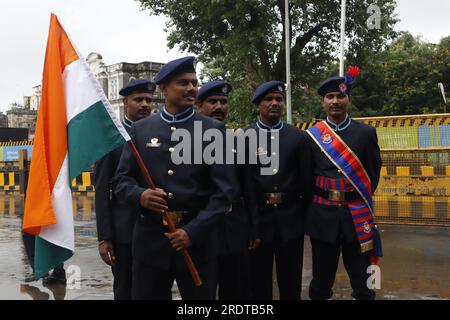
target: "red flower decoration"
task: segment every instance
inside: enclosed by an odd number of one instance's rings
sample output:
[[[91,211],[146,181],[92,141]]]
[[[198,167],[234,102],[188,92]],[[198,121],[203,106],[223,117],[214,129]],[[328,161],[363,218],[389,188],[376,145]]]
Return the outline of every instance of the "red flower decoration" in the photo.
[[[360,71],[359,67],[355,66],[349,66],[347,73],[348,74],[350,74],[353,79],[354,79],[359,75]]]

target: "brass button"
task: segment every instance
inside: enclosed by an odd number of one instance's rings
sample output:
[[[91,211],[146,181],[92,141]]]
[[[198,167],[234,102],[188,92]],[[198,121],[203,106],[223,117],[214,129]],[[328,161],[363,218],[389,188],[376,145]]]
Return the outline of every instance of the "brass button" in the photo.
[[[276,152],[272,152],[272,155],[275,156],[278,154]]]
[[[273,173],[275,174],[279,171],[277,169],[273,169]]]
[[[341,170],[337,170],[337,172],[341,174],[343,172]]]
[[[271,136],[271,140],[274,140],[276,138],[273,136]]]
[[[171,127],[170,129],[171,131],[175,131],[176,129],[176,127]]]
[[[169,199],[173,198],[173,193],[168,192],[170,193],[168,193],[168,198],[171,198]]]
[[[172,170],[168,170],[168,174],[172,176],[174,173],[174,171]]]
[[[173,146],[172,148],[171,146],[169,149],[169,153],[170,151],[172,153],[174,150]]]

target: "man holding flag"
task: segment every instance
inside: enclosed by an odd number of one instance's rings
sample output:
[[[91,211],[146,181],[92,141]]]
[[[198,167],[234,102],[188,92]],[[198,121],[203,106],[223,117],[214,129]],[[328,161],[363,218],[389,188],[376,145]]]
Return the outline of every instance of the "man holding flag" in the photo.
[[[36,279],[42,278],[50,270],[71,257],[74,251],[74,232],[71,185],[72,179],[91,167],[96,161],[131,138],[121,124],[86,62],[71,42],[56,16],[52,13],[44,66],[42,86],[42,97],[37,120],[31,165],[26,197],[23,227],[24,231],[36,235],[34,270]]]
[[[382,255],[379,234],[374,221],[372,196],[378,184],[381,166],[381,158],[375,128],[352,120],[347,113],[348,106],[351,102],[350,92],[355,79],[359,72],[358,67],[350,67],[349,72],[343,77],[333,77],[326,80],[318,90],[322,105],[327,114],[327,119],[317,124],[307,131],[311,139],[313,163],[313,171],[315,183],[313,200],[307,212],[306,232],[310,237],[312,247],[313,269],[313,278],[310,284],[309,293],[311,299],[330,299],[333,294],[332,289],[334,282],[341,250],[345,267],[349,276],[353,291],[352,296],[356,299],[374,299],[375,293],[366,283],[369,276],[367,269],[370,264],[375,264]]]
[[[217,163],[208,164],[201,158],[199,164],[194,157],[200,150],[202,156],[207,145],[205,141],[195,139],[202,136],[207,129],[214,129],[225,136],[225,125],[198,113],[193,108],[196,100],[198,81],[195,73],[195,57],[183,57],[169,62],[160,70],[155,79],[165,97],[166,104],[161,113],[133,124],[130,134],[155,184],[156,189],[149,189],[147,183],[129,149],[125,148],[122,155],[113,185],[116,195],[134,205],[141,206],[133,236],[133,272],[132,295],[133,299],[151,299],[162,300],[171,299],[171,288],[175,278],[183,299],[215,299],[215,260],[217,256],[217,241],[215,229],[220,219],[231,207],[233,186],[225,165]],[[204,283],[200,286],[195,286],[188,269],[183,262],[180,252],[188,249]],[[188,156],[189,160],[179,159],[178,141],[171,138],[178,133],[182,134],[183,144],[189,146],[181,151],[193,156]],[[170,216],[176,226],[176,231],[170,232],[163,214]]]

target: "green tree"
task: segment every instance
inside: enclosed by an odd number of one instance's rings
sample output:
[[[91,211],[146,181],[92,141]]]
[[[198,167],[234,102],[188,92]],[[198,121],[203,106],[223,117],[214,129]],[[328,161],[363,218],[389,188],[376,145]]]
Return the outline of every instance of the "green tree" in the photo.
[[[448,37],[442,38],[437,48],[437,58],[439,62],[440,60],[439,66],[440,76],[438,80],[445,85],[447,102],[448,104],[450,93],[449,91],[450,87],[450,36],[446,36]]]
[[[254,88],[262,82],[275,79],[285,80],[285,32],[284,28],[285,12],[285,0],[137,0],[153,15],[165,15],[170,18],[166,27],[169,34],[169,47],[177,45],[183,50],[196,54],[209,69],[205,72],[210,76],[228,78],[242,95],[238,100],[241,113],[237,111],[235,121],[242,122],[252,113],[252,106],[242,98],[250,96]],[[289,31],[291,38],[291,58],[293,97],[293,112],[300,117],[312,115],[315,111],[302,107],[301,103],[307,101],[306,97],[323,77],[327,65],[335,59],[339,43],[340,19],[340,0],[290,0],[291,27]],[[347,28],[348,58],[352,59],[382,49],[395,34],[393,27],[396,21],[394,14],[395,0],[347,0]],[[381,28],[369,30],[366,24],[368,17],[367,8],[374,2],[380,7],[382,15]]]
[[[437,79],[439,71],[437,67],[436,54],[436,45],[424,42],[408,33],[404,33],[397,41],[392,44],[386,53],[388,59],[385,60],[385,77],[386,93],[389,98],[383,109],[383,114],[416,114],[424,112],[432,112],[436,104],[439,100],[437,93]]]
[[[359,87],[356,91],[354,102],[365,115],[372,115],[371,112],[380,115],[421,114],[443,112],[437,85],[439,81],[449,85],[450,65],[450,54],[449,37],[442,39],[439,45],[425,42],[421,38],[412,36],[409,32],[403,32],[387,49],[379,53],[374,54],[370,62],[365,76],[362,80]]]

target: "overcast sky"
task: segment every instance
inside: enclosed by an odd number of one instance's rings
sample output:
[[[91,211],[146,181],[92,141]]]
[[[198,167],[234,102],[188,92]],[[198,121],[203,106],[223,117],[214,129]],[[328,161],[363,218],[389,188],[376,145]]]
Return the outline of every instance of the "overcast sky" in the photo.
[[[166,37],[164,32],[165,18],[150,16],[147,11],[140,11],[139,2],[132,0],[0,0],[0,112],[9,109],[9,105],[14,102],[22,102],[23,95],[31,95],[33,86],[39,84],[41,80],[50,14],[52,12],[56,13],[77,47],[85,57],[91,52],[100,52],[106,65],[120,62],[136,62],[149,61],[164,62],[184,55],[176,50],[168,51]],[[395,29],[409,31],[415,35],[422,35],[424,39],[433,42],[438,42],[442,37],[450,35],[450,24],[448,19],[450,4],[450,0],[397,0],[397,13],[400,20]]]

